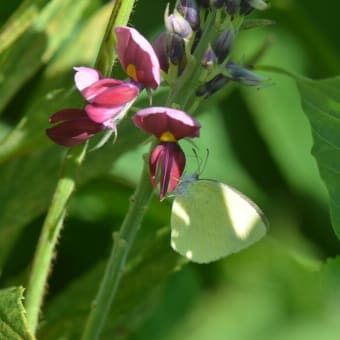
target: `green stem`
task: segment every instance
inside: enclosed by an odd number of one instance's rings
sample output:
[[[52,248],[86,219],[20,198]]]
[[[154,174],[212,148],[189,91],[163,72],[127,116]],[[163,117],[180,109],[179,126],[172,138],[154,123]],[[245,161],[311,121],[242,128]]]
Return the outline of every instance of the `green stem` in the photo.
[[[83,335],[82,340],[97,340],[105,324],[107,318],[123,272],[127,256],[139,228],[153,192],[149,177],[148,164],[146,160],[139,184],[131,201],[129,210],[119,232],[115,233],[112,251],[98,292],[96,298],[93,303]],[[209,41],[213,41],[218,33],[215,29],[216,12],[214,10],[210,15],[199,45],[197,46],[194,58],[189,63],[186,70],[180,78],[175,83],[172,87],[166,105],[179,104],[182,109],[188,104],[194,94],[192,90],[197,82],[202,71],[199,62],[207,46]]]
[[[98,338],[105,324],[107,318],[123,272],[127,256],[130,249],[141,224],[145,212],[149,204],[153,191],[150,181],[148,171],[148,162],[145,160],[143,171],[138,185],[135,192],[130,201],[130,207],[119,232],[114,233],[114,243],[110,257],[106,267],[105,273],[100,285],[98,293],[92,306],[86,326],[83,335],[82,340],[94,340]]]
[[[75,175],[83,160],[86,152],[86,145],[69,150],[64,160],[64,165],[63,172],[59,180],[48,212],[44,222],[35,254],[33,265],[28,284],[25,303],[29,328],[33,334],[35,333],[39,318],[40,309],[42,305],[46,283],[55,254],[55,248],[61,231],[67,203],[75,187]]]
[[[76,147],[69,150],[63,164],[64,168],[63,173],[58,181],[56,189],[45,220],[42,229],[40,237],[34,257],[32,270],[30,276],[26,296],[25,305],[27,313],[28,325],[32,333],[35,334],[39,319],[39,314],[43,301],[47,279],[50,272],[53,260],[55,256],[55,248],[61,231],[67,205],[68,201],[74,190],[75,186],[75,175],[85,156],[87,147],[87,142],[84,146]],[[102,72],[104,76],[110,76],[113,57],[113,49],[115,45],[115,40],[113,27],[121,25],[126,25],[133,7],[135,0],[116,0],[113,5],[111,16],[100,48],[96,62],[97,68]]]

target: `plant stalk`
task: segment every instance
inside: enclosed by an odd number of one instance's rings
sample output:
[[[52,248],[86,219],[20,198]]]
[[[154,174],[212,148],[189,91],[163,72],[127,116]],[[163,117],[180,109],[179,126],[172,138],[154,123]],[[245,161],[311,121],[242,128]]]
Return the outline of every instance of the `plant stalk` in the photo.
[[[63,173],[58,181],[57,186],[43,225],[40,237],[34,257],[32,270],[30,274],[26,296],[25,304],[28,322],[28,326],[33,335],[35,334],[39,319],[40,310],[43,303],[47,280],[51,269],[56,250],[55,249],[62,227],[67,205],[75,187],[75,179],[76,173],[86,155],[87,143],[85,145],[72,148],[68,152],[64,160],[63,167]],[[95,64],[98,70],[102,72],[104,76],[110,76],[113,60],[113,49],[115,45],[115,37],[113,28],[116,26],[126,25],[133,8],[135,0],[116,0],[113,4],[112,12],[104,36]]]
[[[42,227],[42,229],[35,254],[27,289],[25,304],[27,314],[28,326],[34,335],[38,324],[40,311],[43,301],[47,279],[51,269],[51,265],[55,255],[55,249],[62,227],[68,201],[74,190],[75,186],[75,175],[83,160],[86,154],[87,144],[77,147],[69,150],[66,155],[64,160],[62,174],[59,180],[49,209]]]
[[[114,233],[113,237],[114,241],[113,247],[106,268],[104,276],[101,282],[99,290],[93,303],[83,335],[81,340],[94,340],[98,338],[105,324],[115,295],[123,273],[127,256],[142,222],[143,217],[151,199],[153,191],[150,181],[148,171],[148,163],[146,159],[139,183],[134,194],[131,198],[128,212],[119,231]]]

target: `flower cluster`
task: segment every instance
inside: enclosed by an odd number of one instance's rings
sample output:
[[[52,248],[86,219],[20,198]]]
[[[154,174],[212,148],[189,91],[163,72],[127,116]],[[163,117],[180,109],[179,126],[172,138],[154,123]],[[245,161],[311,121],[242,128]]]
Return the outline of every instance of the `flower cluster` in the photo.
[[[128,109],[137,97],[143,87],[155,89],[159,86],[160,82],[159,62],[150,43],[135,29],[127,27],[117,27],[115,30],[117,38],[117,54],[122,66],[130,78],[126,81],[103,77],[100,72],[94,69],[86,67],[75,67],[75,84],[87,103],[84,109],[64,109],[54,114],[50,119],[50,123],[60,123],[46,130],[47,134],[55,143],[68,147],[77,145],[82,143],[104,129],[109,129],[115,132],[118,123],[125,115]]]
[[[166,30],[159,35],[153,46],[135,29],[127,27],[117,27],[115,31],[117,39],[117,54],[123,68],[128,76],[126,81],[105,77],[97,70],[87,67],[75,67],[75,85],[86,101],[84,109],[74,108],[61,110],[53,115],[49,121],[55,125],[47,130],[47,134],[54,142],[68,147],[77,145],[92,137],[99,132],[105,129],[115,133],[119,123],[125,116],[133,103],[144,88],[155,90],[160,86],[160,73],[162,69],[170,87],[168,102],[171,106],[178,107],[178,100],[183,99],[179,107],[186,107],[191,99],[198,101],[206,98],[222,88],[230,81],[235,81],[243,84],[257,86],[264,79],[231,60],[231,53],[235,38],[242,24],[242,19],[254,9],[265,9],[268,5],[262,0],[179,0],[173,12],[169,15],[169,9],[166,10],[165,21]],[[185,168],[186,159],[178,141],[184,138],[198,137],[201,127],[198,121],[182,110],[166,107],[156,106],[139,110],[132,118],[135,125],[158,138],[158,143],[150,153],[149,164],[151,182],[155,189],[160,182],[160,201],[165,198],[167,194],[173,192],[177,186]],[[192,61],[199,71],[190,74],[189,66]],[[189,83],[182,82],[182,77],[190,80]]]
[[[55,143],[65,146],[71,147],[82,143],[104,129],[115,131],[118,123],[125,116],[127,111],[140,92],[143,87],[155,89],[160,85],[160,68],[158,59],[151,45],[135,29],[127,27],[117,27],[115,31],[117,36],[117,54],[122,66],[130,78],[126,81],[103,77],[99,71],[88,67],[75,67],[75,85],[87,103],[84,109],[72,108],[59,111],[52,115],[49,122],[58,124],[46,130],[47,134]],[[175,189],[184,170],[185,164],[185,156],[177,141],[182,138],[199,136],[200,124],[189,115],[182,111],[164,107],[152,107],[138,111],[133,117],[133,121],[137,127],[159,138],[159,143],[151,153],[149,162],[152,185],[156,188],[159,176],[160,182],[160,199],[163,200],[166,196],[167,192],[171,192]]]
[[[175,8],[173,13],[169,15],[167,10],[165,22],[166,31],[162,32],[155,40],[153,45],[160,62],[161,69],[171,77],[174,73],[177,78],[184,72],[187,65],[194,59],[199,58],[202,68],[202,72],[206,74],[201,77],[196,89],[196,95],[203,98],[208,97],[225,86],[228,82],[233,81],[248,85],[257,86],[265,79],[230,60],[232,48],[237,34],[241,27],[244,17],[256,9],[263,10],[268,7],[267,3],[261,0],[180,0]],[[203,52],[198,47],[205,32],[208,17],[217,12],[215,26],[209,29],[217,32]]]

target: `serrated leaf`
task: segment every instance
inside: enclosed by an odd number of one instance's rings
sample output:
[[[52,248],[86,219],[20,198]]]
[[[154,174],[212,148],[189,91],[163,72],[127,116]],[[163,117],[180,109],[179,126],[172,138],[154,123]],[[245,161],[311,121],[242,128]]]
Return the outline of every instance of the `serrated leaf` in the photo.
[[[21,287],[13,287],[9,288],[0,290],[0,339],[13,340],[33,340],[34,338],[30,333],[28,329],[27,324],[24,307],[22,303],[23,297],[23,293],[24,289]]]
[[[318,80],[312,80],[305,78],[297,78],[296,81],[301,97],[302,107],[308,118],[311,126],[314,143],[312,152],[317,161],[321,177],[326,185],[330,199],[330,209],[332,224],[337,237],[340,239],[340,77]]]

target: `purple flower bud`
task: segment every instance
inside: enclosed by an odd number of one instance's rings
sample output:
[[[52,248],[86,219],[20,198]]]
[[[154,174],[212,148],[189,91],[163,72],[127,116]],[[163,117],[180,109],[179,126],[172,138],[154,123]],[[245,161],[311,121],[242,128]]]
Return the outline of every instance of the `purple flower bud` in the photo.
[[[176,7],[176,8],[181,15],[185,18],[190,25],[193,30],[196,31],[199,29],[200,25],[200,20],[199,9],[197,4],[195,0],[180,0],[180,1]]]
[[[229,78],[234,81],[238,82],[245,85],[253,86],[257,86],[262,82],[269,79],[252,72],[241,66],[240,66],[233,62],[229,62],[226,66],[226,68],[229,74]]]
[[[157,56],[159,61],[160,67],[164,72],[167,72],[169,67],[169,62],[167,52],[167,38],[168,32],[161,32],[155,40],[153,44],[153,47]]]
[[[167,18],[166,23],[167,30],[171,33],[178,34],[181,38],[186,39],[190,38],[190,37],[192,33],[192,29],[188,21],[184,18],[176,11]]]
[[[225,0],[210,0],[210,3],[212,7],[218,8],[222,8],[224,4]]]
[[[201,62],[202,66],[206,68],[207,69],[212,69],[217,63],[217,58],[211,46],[209,46],[209,47],[205,52],[202,57]]]
[[[179,65],[183,63],[185,59],[185,44],[184,40],[180,37],[178,35],[169,33],[167,36],[166,46],[166,50],[165,52],[172,64],[177,65]]]
[[[225,0],[225,7],[228,14],[232,16],[239,12],[240,7],[240,1],[242,0]]]
[[[232,31],[228,30],[222,32],[213,47],[213,49],[218,60],[218,63],[221,63],[226,59],[230,52],[232,44],[234,40],[234,35]]]
[[[221,74],[219,74],[199,88],[196,92],[196,96],[207,98],[213,94],[226,86],[226,85],[230,80],[225,76]]]
[[[240,9],[240,14],[243,15],[247,15],[251,13],[254,9],[263,10],[267,9],[268,8],[268,4],[262,0],[241,0]]]

